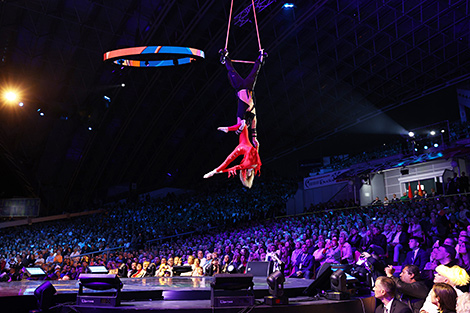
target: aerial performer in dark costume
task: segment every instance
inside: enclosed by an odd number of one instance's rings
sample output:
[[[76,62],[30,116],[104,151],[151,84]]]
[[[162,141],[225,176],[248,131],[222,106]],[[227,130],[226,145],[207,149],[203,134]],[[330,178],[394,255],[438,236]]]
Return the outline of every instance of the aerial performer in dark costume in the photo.
[[[257,139],[257,135],[256,126],[257,122],[255,106],[254,89],[259,71],[267,55],[261,47],[255,11],[254,1],[252,1],[258,40],[260,54],[255,62],[231,60],[228,56],[227,45],[233,4],[232,0],[229,23],[227,34],[225,49],[220,50],[221,57],[220,62],[226,66],[230,83],[237,93],[238,102],[237,109],[237,124],[229,127],[220,127],[217,129],[224,132],[235,131],[239,136],[239,144],[220,166],[203,176],[207,179],[218,173],[228,172],[230,176],[235,175],[237,170],[240,170],[240,180],[245,187],[251,188],[255,174],[259,174],[261,163],[258,152],[259,150],[259,143]],[[254,63],[253,68],[246,78],[242,78],[233,66],[233,62]],[[228,165],[240,155],[244,156],[239,165],[228,168]]]

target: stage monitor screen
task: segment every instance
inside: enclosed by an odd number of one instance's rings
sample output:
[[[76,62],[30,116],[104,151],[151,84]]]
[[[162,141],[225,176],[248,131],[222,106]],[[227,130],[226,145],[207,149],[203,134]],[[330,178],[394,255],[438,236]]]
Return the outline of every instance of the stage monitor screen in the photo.
[[[88,268],[90,272],[90,273],[95,274],[99,274],[103,273],[107,274],[108,272],[107,268],[104,266],[89,266]]]
[[[30,276],[37,276],[46,275],[46,274],[42,268],[38,267],[26,267],[25,269]]]

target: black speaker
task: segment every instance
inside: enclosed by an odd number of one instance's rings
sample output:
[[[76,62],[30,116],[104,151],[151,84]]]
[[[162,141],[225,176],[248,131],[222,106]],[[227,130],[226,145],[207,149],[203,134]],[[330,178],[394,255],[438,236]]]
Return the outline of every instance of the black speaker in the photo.
[[[318,294],[322,291],[324,291],[329,290],[331,286],[330,279],[331,275],[333,272],[331,268],[331,263],[324,263],[320,268],[317,275],[316,279],[303,291],[303,294],[309,296],[314,296]]]
[[[37,300],[38,305],[38,309],[42,311],[47,310],[52,307],[55,303],[53,297],[56,292],[55,288],[50,281],[47,281],[35,289],[34,294]]]
[[[255,299],[253,289],[253,275],[247,274],[218,274],[214,276],[214,280],[211,284],[211,307],[246,307],[253,306]],[[215,292],[219,290],[218,294]]]
[[[77,306],[112,307],[120,306],[121,301],[121,291],[123,284],[117,275],[111,274],[80,274],[79,279],[79,289],[77,297]],[[84,292],[84,288],[99,291],[104,291],[114,289],[115,291],[110,295],[97,292],[86,294]]]
[[[248,262],[246,268],[246,273],[254,276],[267,277],[271,274],[273,273],[274,262],[272,261],[266,261],[262,262]]]

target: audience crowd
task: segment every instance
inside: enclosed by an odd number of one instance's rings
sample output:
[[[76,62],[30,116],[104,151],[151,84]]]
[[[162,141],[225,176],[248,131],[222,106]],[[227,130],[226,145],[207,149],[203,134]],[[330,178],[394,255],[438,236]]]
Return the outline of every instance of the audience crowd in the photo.
[[[289,277],[304,278],[315,278],[319,268],[326,263],[358,264],[361,260],[376,280],[374,293],[386,306],[392,293],[399,292],[401,301],[414,312],[435,313],[444,308],[455,310],[457,296],[468,290],[470,266],[470,198],[463,194],[445,197],[414,198],[403,201],[395,198],[388,202],[364,207],[355,206],[341,209],[322,204],[299,216],[277,217],[284,214],[285,202],[296,190],[295,184],[277,181],[270,183],[259,183],[259,187],[250,190],[229,186],[225,188],[180,196],[169,195],[162,199],[148,199],[135,205],[121,204],[107,207],[106,213],[59,222],[0,230],[3,242],[0,248],[0,281],[30,280],[24,268],[36,266],[44,269],[46,280],[62,280],[77,279],[79,274],[89,270],[89,266],[101,265],[124,279],[153,276],[210,276],[220,273],[245,271],[248,262],[281,259],[284,264],[284,274]],[[444,303],[444,294],[456,295],[451,304]],[[346,201],[335,205],[347,206],[355,203]],[[401,267],[401,273],[394,273],[397,265]]]

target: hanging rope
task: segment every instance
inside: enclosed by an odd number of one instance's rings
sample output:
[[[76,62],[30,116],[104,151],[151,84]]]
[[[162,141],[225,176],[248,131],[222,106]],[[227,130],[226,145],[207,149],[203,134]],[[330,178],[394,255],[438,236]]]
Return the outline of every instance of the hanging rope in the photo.
[[[231,0],[231,2],[229,18],[228,24],[226,37],[225,50],[227,50],[230,31],[231,23],[233,8],[233,4],[234,0]],[[259,48],[260,52],[262,50],[261,45],[259,32],[257,20],[255,5],[254,0],[252,0],[252,4],[254,17],[255,25],[257,36]],[[231,60],[233,61],[231,62],[244,63],[256,63],[253,61]]]
[[[256,28],[257,36],[259,47],[260,52],[262,50],[261,45],[259,33],[257,20],[255,7],[254,0],[252,0],[253,11],[255,24]],[[232,2],[233,4],[233,0],[232,0]]]
[[[227,50],[228,44],[229,35],[231,23],[232,14],[233,4],[233,0],[231,2],[231,4],[229,18],[227,31],[225,47],[225,50]]]

